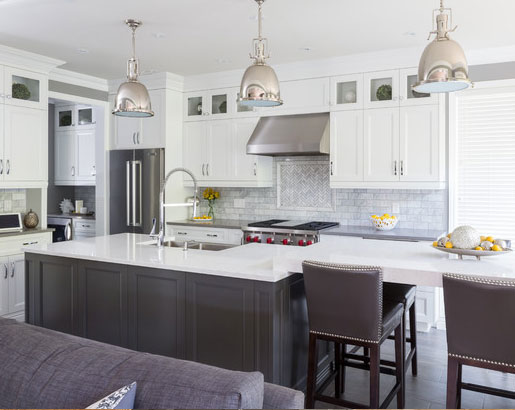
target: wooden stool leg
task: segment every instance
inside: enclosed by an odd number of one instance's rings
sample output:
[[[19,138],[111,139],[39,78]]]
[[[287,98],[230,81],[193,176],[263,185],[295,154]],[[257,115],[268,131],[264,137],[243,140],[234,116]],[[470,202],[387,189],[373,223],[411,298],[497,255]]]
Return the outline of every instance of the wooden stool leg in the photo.
[[[461,386],[462,382],[462,366],[460,363],[458,366],[458,376],[457,399],[457,408],[460,409],[461,407],[461,402],[462,390]]]
[[[380,404],[379,402],[380,398],[380,349],[379,345],[370,348],[370,408],[374,409],[378,409]]]
[[[363,347],[363,352],[364,356],[368,357],[370,355],[369,350],[369,348],[367,347]]]
[[[306,391],[305,405],[306,409],[313,409],[314,407],[315,399],[314,401],[316,386],[317,362],[317,337],[315,334],[309,333],[308,364],[308,369]]]
[[[341,388],[340,390],[342,395],[345,391],[345,386],[346,372],[345,361],[345,357],[347,346],[346,344],[342,344],[341,357]]]
[[[341,389],[341,355],[340,353],[341,347],[340,343],[334,341],[335,368],[336,373],[335,380],[335,397],[339,399],[341,396],[340,387]]]
[[[447,388],[446,409],[453,409],[458,408],[458,389],[460,388],[459,383],[459,369],[460,365],[456,359],[448,356]]]
[[[410,332],[410,344],[411,350],[415,351],[412,357],[412,361],[411,365],[412,375],[416,377],[418,373],[417,356],[417,343],[416,320],[416,309],[415,307],[416,303],[414,302],[411,306],[409,310]]]
[[[405,324],[401,323],[395,330],[395,354],[396,370],[396,382],[400,385],[400,389],[397,394],[397,408],[401,409],[405,408],[405,344]]]

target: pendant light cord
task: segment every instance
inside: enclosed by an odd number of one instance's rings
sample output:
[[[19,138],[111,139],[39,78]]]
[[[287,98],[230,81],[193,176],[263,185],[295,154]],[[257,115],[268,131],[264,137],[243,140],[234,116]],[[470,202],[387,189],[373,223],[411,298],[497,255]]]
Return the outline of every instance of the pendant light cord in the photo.
[[[262,7],[263,1],[258,1],[258,39],[261,40],[262,40]]]
[[[136,59],[136,46],[135,35],[136,27],[131,27],[132,31],[132,43],[133,59]]]

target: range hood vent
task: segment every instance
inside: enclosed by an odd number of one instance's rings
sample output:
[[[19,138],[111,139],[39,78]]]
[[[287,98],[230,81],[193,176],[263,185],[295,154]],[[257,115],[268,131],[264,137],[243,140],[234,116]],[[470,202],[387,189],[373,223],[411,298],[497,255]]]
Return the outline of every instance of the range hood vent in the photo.
[[[261,117],[254,131],[247,144],[247,154],[269,156],[329,155],[330,149],[330,128],[329,113],[315,113],[317,114],[294,115]]]

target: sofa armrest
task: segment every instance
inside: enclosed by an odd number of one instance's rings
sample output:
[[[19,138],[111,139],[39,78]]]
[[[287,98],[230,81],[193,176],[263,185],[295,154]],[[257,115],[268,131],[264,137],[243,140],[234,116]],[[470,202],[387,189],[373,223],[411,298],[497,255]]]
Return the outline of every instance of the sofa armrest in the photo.
[[[264,398],[263,409],[304,409],[304,394],[299,391],[284,387],[268,383],[264,383]]]

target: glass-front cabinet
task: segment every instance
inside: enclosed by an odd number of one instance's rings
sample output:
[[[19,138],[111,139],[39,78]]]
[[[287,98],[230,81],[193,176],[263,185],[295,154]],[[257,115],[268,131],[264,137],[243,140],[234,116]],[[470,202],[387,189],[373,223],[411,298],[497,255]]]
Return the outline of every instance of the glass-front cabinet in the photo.
[[[237,103],[239,88],[234,86],[233,88],[209,90],[210,91],[186,93],[184,103],[184,121],[193,121],[219,119],[230,118],[236,116],[252,116],[255,111],[252,107],[243,106]]]
[[[33,108],[45,109],[48,103],[48,99],[47,86],[48,80],[45,75],[29,71],[6,66],[4,69],[4,87],[5,103],[11,105]]]
[[[412,86],[418,82],[418,68],[400,69],[400,105],[405,106],[421,105],[432,104],[438,104],[438,94],[419,93],[413,90]]]
[[[352,74],[350,75],[340,76],[331,78],[331,102],[332,110],[346,110],[363,109],[363,74]]]
[[[184,120],[194,121],[202,119],[203,116],[206,116],[207,108],[205,105],[207,105],[206,97],[205,93],[190,93],[185,95],[184,114]]]
[[[399,70],[388,70],[390,71],[385,71],[369,73],[364,73],[364,106],[366,109],[373,108],[385,108],[399,106]]]
[[[84,106],[80,105],[76,107],[77,116],[76,114],[77,120],[77,126],[80,128],[86,128],[90,126],[94,126],[96,124],[95,115],[95,110],[90,106]]]
[[[94,108],[90,106],[72,104],[74,105],[56,105],[55,112],[55,131],[63,131],[75,129],[86,129],[95,128],[96,121],[95,118],[95,112]]]

